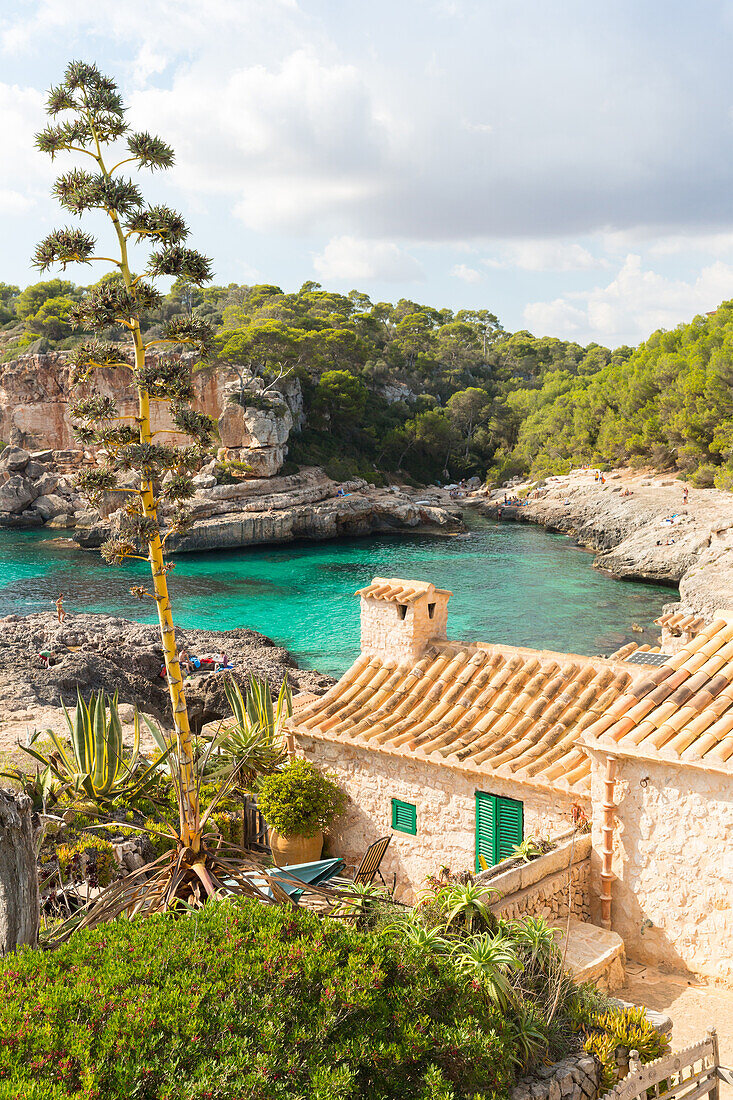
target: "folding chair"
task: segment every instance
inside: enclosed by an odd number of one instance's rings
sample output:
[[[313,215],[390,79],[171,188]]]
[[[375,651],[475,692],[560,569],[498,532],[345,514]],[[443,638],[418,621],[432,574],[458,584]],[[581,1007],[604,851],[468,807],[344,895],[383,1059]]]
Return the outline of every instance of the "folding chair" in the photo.
[[[367,848],[355,873],[353,879],[337,877],[330,879],[331,883],[343,886],[349,886],[354,884],[365,885],[370,885],[377,875],[387,890],[390,890],[380,870],[381,861],[392,838],[388,835],[377,840]],[[396,873],[393,877],[393,884],[390,892],[394,892],[396,881]]]

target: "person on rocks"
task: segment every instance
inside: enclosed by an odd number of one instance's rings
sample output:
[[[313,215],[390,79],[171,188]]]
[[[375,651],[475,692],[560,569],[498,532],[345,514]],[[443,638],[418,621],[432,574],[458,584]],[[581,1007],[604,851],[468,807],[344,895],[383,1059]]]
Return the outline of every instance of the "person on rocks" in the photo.
[[[63,593],[60,593],[58,598],[55,604],[57,613],[57,617],[59,624],[63,623],[66,617],[66,613],[63,606]]]
[[[689,489],[686,485],[683,489],[683,504],[687,504],[688,502],[689,493]]]

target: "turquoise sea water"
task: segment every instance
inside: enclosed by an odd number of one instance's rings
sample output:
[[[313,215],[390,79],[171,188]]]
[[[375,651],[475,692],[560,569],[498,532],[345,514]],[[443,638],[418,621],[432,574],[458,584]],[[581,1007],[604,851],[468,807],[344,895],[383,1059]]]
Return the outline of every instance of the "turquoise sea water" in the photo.
[[[175,617],[179,625],[222,630],[245,626],[261,631],[289,649],[301,665],[337,675],[344,671],[359,652],[359,608],[353,592],[377,575],[429,580],[454,592],[449,605],[449,637],[465,641],[479,640],[586,654],[610,652],[627,640],[645,640],[630,630],[632,621],[649,628],[646,641],[657,633],[649,625],[672,595],[669,588],[616,581],[592,569],[592,556],[577,549],[568,538],[539,529],[472,518],[469,537],[374,537],[178,556],[170,581]],[[69,612],[110,612],[141,621],[154,621],[149,605],[130,596],[129,587],[149,575],[146,563],[133,562],[119,568],[106,566],[97,555],[50,545],[45,532],[0,530],[0,616],[51,610],[60,591]]]

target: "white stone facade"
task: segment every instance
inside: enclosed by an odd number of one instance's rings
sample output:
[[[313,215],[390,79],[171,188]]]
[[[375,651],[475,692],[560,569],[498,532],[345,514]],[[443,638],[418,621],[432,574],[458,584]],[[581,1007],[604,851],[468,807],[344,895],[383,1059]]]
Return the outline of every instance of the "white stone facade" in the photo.
[[[664,969],[685,970],[733,984],[733,785],[729,777],[713,771],[622,757],[618,760],[612,894],[612,928],[623,937],[629,957]],[[606,755],[593,751],[592,798],[596,807],[602,804]],[[599,853],[602,845],[600,812],[593,820],[593,866],[594,894],[598,895]]]
[[[325,740],[296,733],[297,753],[313,761],[320,768],[330,772],[349,797],[347,809],[327,834],[327,850],[341,855],[348,861],[359,861],[367,845],[388,833],[393,837],[382,864],[382,872],[389,883],[396,874],[396,898],[408,902],[414,900],[426,877],[447,866],[454,872],[475,869],[475,794],[477,790],[524,802],[524,833],[554,836],[567,831],[571,824],[572,799],[476,772],[464,771]],[[417,805],[417,832],[414,836],[391,829],[393,797]]]

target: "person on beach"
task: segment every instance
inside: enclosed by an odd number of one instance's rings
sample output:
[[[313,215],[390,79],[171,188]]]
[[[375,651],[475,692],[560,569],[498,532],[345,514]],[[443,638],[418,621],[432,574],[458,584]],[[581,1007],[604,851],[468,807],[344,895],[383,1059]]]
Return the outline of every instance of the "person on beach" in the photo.
[[[686,485],[683,489],[683,504],[688,504],[689,489]]]
[[[63,595],[61,592],[55,604],[57,613],[58,622],[62,624],[66,616],[66,613],[63,607]]]

